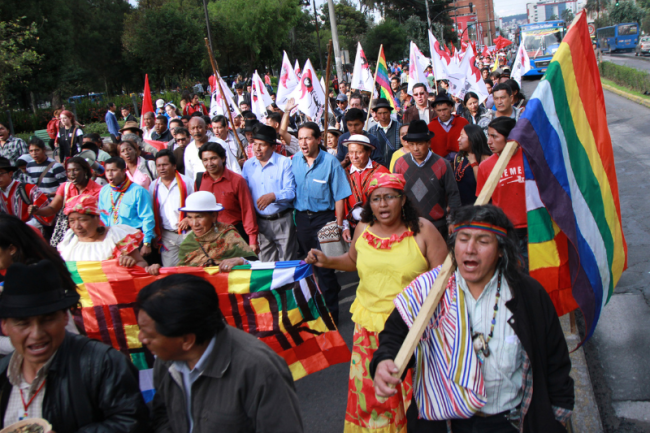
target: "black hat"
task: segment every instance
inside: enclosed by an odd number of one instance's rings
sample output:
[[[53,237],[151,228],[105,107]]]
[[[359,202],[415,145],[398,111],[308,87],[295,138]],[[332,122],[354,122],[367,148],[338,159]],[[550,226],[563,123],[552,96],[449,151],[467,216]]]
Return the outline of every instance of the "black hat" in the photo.
[[[254,126],[258,124],[260,122],[256,119],[246,119],[245,122],[244,132],[253,132]]]
[[[455,103],[451,100],[446,92],[444,93],[440,92],[440,94],[436,96],[435,100],[432,102],[432,106],[434,107],[439,104],[444,103],[449,104],[447,105],[453,106],[454,104]]]
[[[392,111],[392,107],[389,102],[386,98],[379,98],[374,101],[373,102],[372,111],[376,111],[380,108],[386,108]]]
[[[3,169],[11,171],[15,171],[17,168],[16,166],[12,166],[10,160],[4,157],[0,157],[0,169]]]
[[[276,140],[277,136],[275,129],[269,126],[265,125],[259,122],[253,129],[253,139],[256,139],[264,141],[273,145],[277,144]]]
[[[76,291],[66,290],[63,285],[59,272],[50,260],[42,260],[34,265],[26,265],[22,263],[14,263],[8,268],[5,279],[3,292],[0,296],[0,318],[12,318],[29,317],[48,314],[67,309],[79,303],[80,297]]]
[[[434,137],[434,133],[428,129],[427,123],[423,120],[418,120],[410,123],[408,129],[407,133],[403,139],[408,142],[421,142],[429,140]]]

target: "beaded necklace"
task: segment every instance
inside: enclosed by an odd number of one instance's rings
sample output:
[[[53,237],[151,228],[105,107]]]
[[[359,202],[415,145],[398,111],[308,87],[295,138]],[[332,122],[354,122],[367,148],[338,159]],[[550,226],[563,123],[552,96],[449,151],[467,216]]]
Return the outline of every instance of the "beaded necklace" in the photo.
[[[465,157],[458,153],[454,161],[454,172],[455,178],[457,182],[460,182],[464,176],[465,172],[471,165],[468,160],[468,164],[463,168],[463,162],[465,158]]]
[[[472,331],[472,336],[473,346],[479,360],[482,364],[485,358],[490,355],[489,342],[493,336],[494,330],[496,323],[496,318],[498,310],[498,305],[500,297],[500,293],[502,280],[502,273],[500,270],[498,277],[497,294],[496,292],[495,300],[494,311],[490,329],[487,339],[484,337],[483,333],[476,333]]]

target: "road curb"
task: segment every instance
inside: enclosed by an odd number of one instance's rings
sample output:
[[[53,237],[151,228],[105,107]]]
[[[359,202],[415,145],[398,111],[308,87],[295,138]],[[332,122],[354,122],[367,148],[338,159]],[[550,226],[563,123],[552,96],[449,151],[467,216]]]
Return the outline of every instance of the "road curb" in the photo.
[[[574,381],[575,403],[574,410],[571,419],[571,432],[576,433],[601,433],[604,431],[589,372],[583,348],[581,347],[570,354],[571,362],[572,366],[570,374]],[[559,318],[569,350],[573,350],[582,341],[574,323],[572,327],[569,313]]]
[[[613,93],[615,93],[641,105],[645,106],[650,108],[650,101],[632,94],[616,88],[601,82],[603,89],[607,90]]]

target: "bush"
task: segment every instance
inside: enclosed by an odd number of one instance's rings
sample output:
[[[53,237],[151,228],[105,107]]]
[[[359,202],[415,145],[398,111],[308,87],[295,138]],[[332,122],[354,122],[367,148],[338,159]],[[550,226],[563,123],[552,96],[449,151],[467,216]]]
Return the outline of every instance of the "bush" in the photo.
[[[625,66],[614,64],[615,63],[605,61],[600,63],[599,67],[601,76],[614,82],[617,84],[643,93],[644,92],[650,90],[650,75],[648,72]]]
[[[114,102],[118,108],[116,115],[120,117],[119,107],[125,106],[129,108],[132,114],[136,114],[133,108],[133,99],[128,95],[119,95],[95,101],[86,98],[74,104],[69,103],[65,100],[64,105],[68,111],[76,111],[77,119],[81,124],[89,125],[95,123],[103,125],[103,131],[108,134],[104,120],[107,110],[106,106],[108,102]],[[36,114],[26,110],[11,110],[11,117],[15,134],[27,133],[29,135],[36,130],[46,129],[48,122],[52,119],[54,110],[52,107],[48,109],[37,109]],[[160,93],[152,92],[152,103],[155,109],[155,101],[158,99],[163,99],[167,102],[172,102],[178,107],[180,107],[180,102],[181,94],[177,92],[168,92]],[[8,119],[5,111],[0,112],[0,123],[8,125]],[[138,107],[138,114],[141,115],[142,103],[141,97],[139,95],[135,97]],[[84,132],[99,132],[97,131],[88,131],[84,130]]]

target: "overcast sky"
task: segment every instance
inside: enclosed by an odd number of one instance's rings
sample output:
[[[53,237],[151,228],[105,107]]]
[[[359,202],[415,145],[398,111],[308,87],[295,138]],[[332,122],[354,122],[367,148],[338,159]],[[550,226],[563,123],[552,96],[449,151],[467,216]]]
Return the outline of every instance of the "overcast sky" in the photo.
[[[496,14],[501,17],[513,15],[526,13],[526,3],[534,2],[534,0],[530,1],[520,0],[494,0],[494,5]]]

